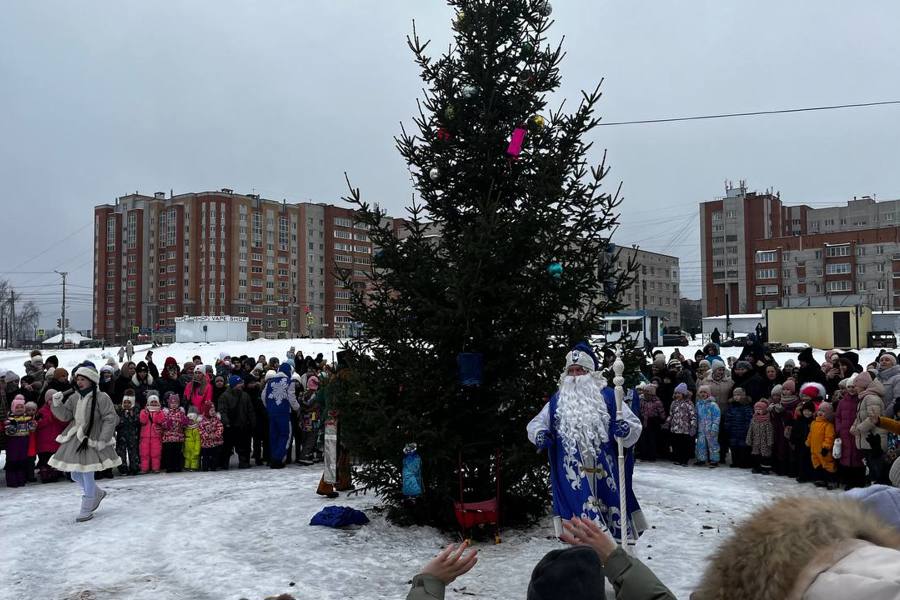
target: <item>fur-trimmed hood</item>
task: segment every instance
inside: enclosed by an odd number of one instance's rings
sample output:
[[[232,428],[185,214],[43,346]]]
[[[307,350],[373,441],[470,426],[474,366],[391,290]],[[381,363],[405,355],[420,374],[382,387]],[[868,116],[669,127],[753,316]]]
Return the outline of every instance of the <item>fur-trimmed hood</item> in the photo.
[[[811,570],[821,566],[813,564],[815,558],[838,546],[858,540],[883,548],[900,549],[900,533],[883,522],[857,502],[847,499],[827,498],[791,497],[782,499],[755,513],[737,527],[733,535],[721,545],[712,557],[692,600],[752,600],[800,597],[804,590],[798,590],[794,587],[808,585],[811,580]]]

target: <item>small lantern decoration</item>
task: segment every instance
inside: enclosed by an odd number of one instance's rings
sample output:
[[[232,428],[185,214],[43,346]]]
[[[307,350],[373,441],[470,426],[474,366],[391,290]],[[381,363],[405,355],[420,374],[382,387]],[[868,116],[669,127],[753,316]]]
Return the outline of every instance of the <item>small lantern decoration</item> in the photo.
[[[417,498],[423,494],[423,484],[421,472],[421,458],[418,454],[417,449],[417,444],[413,442],[408,444],[403,448],[402,487],[403,495],[408,498]]]
[[[560,279],[563,273],[564,269],[561,263],[554,261],[548,265],[547,270],[551,277],[555,279]]]
[[[465,352],[457,355],[457,363],[459,371],[459,376],[460,384],[465,387],[471,387],[480,386],[482,382],[483,370],[483,354],[475,352]]]

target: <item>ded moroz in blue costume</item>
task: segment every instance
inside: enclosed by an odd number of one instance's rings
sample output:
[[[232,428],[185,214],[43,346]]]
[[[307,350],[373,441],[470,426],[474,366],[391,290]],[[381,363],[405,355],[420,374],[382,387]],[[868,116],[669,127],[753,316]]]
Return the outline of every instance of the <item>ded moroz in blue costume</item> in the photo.
[[[528,438],[540,450],[547,450],[549,455],[555,531],[558,536],[562,533],[562,521],[577,516],[590,519],[606,530],[617,540],[621,538],[617,439],[622,439],[626,449],[632,447],[641,435],[641,422],[626,402],[622,404],[622,415],[617,416],[615,394],[598,371],[598,363],[588,344],[580,343],[566,356],[566,370],[560,380],[559,389],[527,427]],[[626,477],[627,538],[632,542],[648,527],[631,485],[631,477]],[[570,370],[585,373],[580,375],[569,375]]]

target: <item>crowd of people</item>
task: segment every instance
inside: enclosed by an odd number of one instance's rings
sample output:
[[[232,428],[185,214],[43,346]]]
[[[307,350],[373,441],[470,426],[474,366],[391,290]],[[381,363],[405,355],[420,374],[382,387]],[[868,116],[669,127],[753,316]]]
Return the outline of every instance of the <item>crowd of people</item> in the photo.
[[[645,382],[638,386],[643,430],[635,451],[638,459],[650,462],[664,457],[680,465],[753,469],[754,473],[793,477],[799,482],[812,482],[821,487],[850,489],[875,483],[900,485],[900,442],[900,369],[896,354],[883,350],[872,363],[861,366],[857,352],[826,351],[824,363],[817,363],[810,348],[780,365],[762,343],[746,346],[739,357],[722,360],[716,343],[709,343],[690,360],[676,348],[668,359],[658,349],[643,370]]]
[[[264,465],[277,470],[292,462],[308,465],[325,460],[323,434],[328,421],[328,395],[325,384],[334,371],[322,356],[305,356],[291,348],[285,358],[219,355],[214,364],[204,364],[200,356],[182,364],[168,356],[159,370],[150,349],[139,363],[130,360],[133,350],[130,344],[119,353],[130,358],[120,365],[112,354],[99,367],[88,360],[76,366],[71,374],[52,356],[45,357],[33,350],[21,377],[13,371],[0,369],[0,449],[6,452],[5,475],[7,487],[19,487],[31,482],[51,483],[64,479],[63,472],[79,473],[86,465],[74,465],[57,457],[69,431],[81,441],[85,427],[68,429],[69,424],[77,420],[74,408],[66,412],[65,407],[81,390],[79,378],[84,380],[84,391],[96,390],[101,407],[96,418],[114,423],[108,440],[102,432],[92,447],[113,452],[93,465],[96,479],[165,472],[226,470],[233,466],[241,469]],[[338,495],[333,482],[323,481],[318,493],[332,497]],[[101,408],[108,397],[113,417],[108,417]]]

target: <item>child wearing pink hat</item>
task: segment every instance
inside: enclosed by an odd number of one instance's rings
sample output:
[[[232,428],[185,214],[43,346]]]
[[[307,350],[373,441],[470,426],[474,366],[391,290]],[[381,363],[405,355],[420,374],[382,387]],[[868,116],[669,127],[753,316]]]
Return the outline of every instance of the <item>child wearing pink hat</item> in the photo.
[[[32,416],[26,415],[25,407],[26,403],[24,396],[18,393],[13,399],[9,415],[4,423],[3,432],[6,437],[6,459],[5,474],[7,487],[13,488],[24,486],[28,478],[28,452],[31,437],[36,428],[36,424]]]

